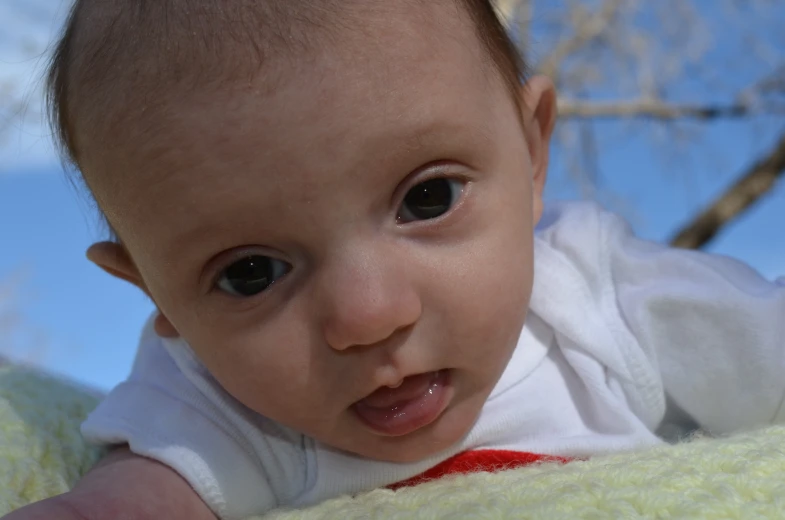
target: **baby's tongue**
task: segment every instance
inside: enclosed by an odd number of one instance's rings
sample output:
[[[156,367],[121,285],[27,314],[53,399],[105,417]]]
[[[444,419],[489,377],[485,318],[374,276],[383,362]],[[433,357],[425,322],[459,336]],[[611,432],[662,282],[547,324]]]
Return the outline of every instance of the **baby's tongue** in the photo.
[[[402,383],[396,388],[384,387],[380,388],[357,403],[363,406],[373,408],[389,408],[422,396],[427,393],[434,375],[433,373],[427,373],[407,377],[403,379]]]

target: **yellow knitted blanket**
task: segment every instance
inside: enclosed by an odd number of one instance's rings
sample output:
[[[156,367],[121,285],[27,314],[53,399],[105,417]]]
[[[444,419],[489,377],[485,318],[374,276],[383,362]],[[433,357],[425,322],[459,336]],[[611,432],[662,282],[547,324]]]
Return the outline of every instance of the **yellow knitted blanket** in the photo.
[[[431,519],[521,519],[684,518],[752,520],[785,518],[785,428],[778,427],[724,439],[696,440],[678,445],[572,463],[565,466],[543,465],[498,473],[457,476],[398,491],[378,490],[355,497],[341,497],[304,510],[278,510],[264,517],[277,520],[426,518]],[[72,385],[17,368],[0,368],[0,516],[27,503],[67,491],[100,455],[100,450],[85,445],[78,434],[78,425],[96,402],[96,398]]]

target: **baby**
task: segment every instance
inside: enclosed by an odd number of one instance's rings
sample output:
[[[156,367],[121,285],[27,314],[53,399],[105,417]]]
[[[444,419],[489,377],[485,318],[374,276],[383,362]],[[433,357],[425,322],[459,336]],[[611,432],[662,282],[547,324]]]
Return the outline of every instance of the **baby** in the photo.
[[[555,89],[545,77],[529,77],[488,0],[77,0],[51,64],[49,92],[59,135],[117,238],[91,246],[87,257],[109,273],[137,285],[158,307],[144,331],[130,378],[113,390],[82,426],[88,440],[117,447],[69,493],[11,513],[10,519],[201,518],[237,519],[281,506],[296,507],[380,487],[396,487],[443,474],[461,456],[482,470],[484,460],[514,465],[544,457],[576,458],[658,444],[665,429],[701,427],[720,434],[785,420],[785,284],[770,282],[732,259],[670,249],[636,239],[620,220],[590,204],[542,205],[555,111]]]

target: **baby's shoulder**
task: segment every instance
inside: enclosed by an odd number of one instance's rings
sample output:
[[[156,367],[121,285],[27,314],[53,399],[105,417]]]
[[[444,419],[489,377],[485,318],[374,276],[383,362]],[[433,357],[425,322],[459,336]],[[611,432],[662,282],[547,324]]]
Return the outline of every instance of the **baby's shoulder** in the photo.
[[[625,250],[633,233],[626,221],[593,202],[555,202],[547,205],[535,231],[535,271],[558,273],[559,278],[578,276],[594,289],[600,289],[602,285],[611,282],[611,266]]]
[[[587,201],[557,201],[546,205],[535,231],[535,236],[539,239],[561,249],[570,250],[578,248],[582,250],[593,249],[604,244],[610,238],[619,237],[632,234],[632,229],[624,219],[613,213],[604,209],[598,203]]]

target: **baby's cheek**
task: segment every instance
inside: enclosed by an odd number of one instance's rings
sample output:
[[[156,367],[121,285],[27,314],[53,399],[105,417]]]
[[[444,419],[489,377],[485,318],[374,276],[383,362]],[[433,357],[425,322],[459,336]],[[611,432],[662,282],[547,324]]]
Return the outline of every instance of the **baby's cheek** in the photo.
[[[517,341],[526,313],[531,290],[532,277],[530,251],[526,240],[511,233],[496,232],[490,234],[471,251],[463,254],[463,261],[452,270],[452,276],[445,280],[442,293],[445,297],[440,302],[443,312],[449,317],[444,324],[454,344],[462,346],[461,355],[484,365],[501,363],[509,354]]]
[[[301,391],[308,383],[309,365],[311,358],[308,353],[309,340],[303,326],[268,326],[260,328],[249,328],[245,330],[226,331],[212,339],[192,346],[206,367],[226,391],[251,409],[268,416],[276,415],[275,407],[286,408],[290,402],[296,402]]]
[[[481,294],[476,299],[477,304],[474,310],[474,326],[479,334],[478,343],[483,345],[487,354],[491,351],[510,351],[517,339],[524,321],[528,305],[530,286],[528,273],[523,265],[512,265],[507,267],[503,275],[494,277],[489,276],[478,290]]]
[[[523,230],[518,230],[520,234],[516,233],[506,239],[501,235],[496,245],[497,249],[493,263],[494,268],[489,270],[482,286],[479,290],[483,291],[486,304],[484,312],[480,309],[478,320],[486,329],[488,333],[497,335],[497,341],[507,344],[517,341],[526,314],[531,293],[532,281],[532,267],[531,248]]]

